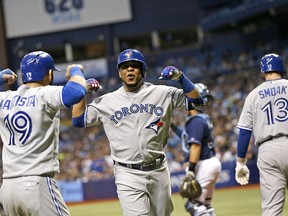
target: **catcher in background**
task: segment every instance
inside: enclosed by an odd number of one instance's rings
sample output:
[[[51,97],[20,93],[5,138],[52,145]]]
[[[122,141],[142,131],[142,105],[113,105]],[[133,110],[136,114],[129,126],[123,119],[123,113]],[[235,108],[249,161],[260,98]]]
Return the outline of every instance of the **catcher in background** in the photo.
[[[212,135],[213,125],[208,115],[203,113],[203,108],[197,108],[188,105],[188,114],[185,126],[185,131],[181,131],[179,128],[172,124],[171,127],[173,131],[182,138],[182,149],[186,154],[185,160],[188,164],[186,176],[183,179],[179,192],[182,197],[187,198],[187,202],[185,204],[185,208],[192,216],[196,215],[207,216],[214,216],[215,212],[212,203],[213,193],[215,189],[215,185],[221,170],[221,161],[215,157],[215,150]],[[206,85],[198,82],[195,86],[202,97],[208,104],[208,100],[213,98]]]

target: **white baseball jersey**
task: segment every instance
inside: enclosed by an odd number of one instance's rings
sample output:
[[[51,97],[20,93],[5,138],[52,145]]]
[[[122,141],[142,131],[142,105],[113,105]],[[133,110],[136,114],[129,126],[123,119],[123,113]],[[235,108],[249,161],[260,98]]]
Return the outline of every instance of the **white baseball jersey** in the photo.
[[[114,161],[130,164],[150,163],[156,158],[163,154],[163,149],[167,142],[169,135],[169,129],[172,112],[175,108],[185,110],[185,95],[182,89],[178,89],[174,87],[159,85],[155,85],[145,82],[141,89],[137,92],[126,92],[123,87],[113,92],[97,98],[87,106],[85,114],[85,123],[87,127],[102,122],[107,136],[109,140],[111,149],[111,156]]]
[[[59,172],[58,151],[60,115],[59,109],[65,108],[62,101],[62,86],[48,86],[36,88],[31,88],[25,85],[21,85],[17,91],[8,91],[0,93],[0,115],[1,121],[0,126],[1,138],[3,142],[3,178],[11,178],[32,175],[39,175],[54,172]]]
[[[253,131],[255,138],[255,143],[257,144],[261,143],[271,137],[283,135],[288,135],[288,130],[287,132],[288,124],[288,87],[288,81],[285,79],[278,79],[271,81],[266,81],[261,84],[252,91],[249,94],[246,99],[237,127],[241,129],[244,129]]]

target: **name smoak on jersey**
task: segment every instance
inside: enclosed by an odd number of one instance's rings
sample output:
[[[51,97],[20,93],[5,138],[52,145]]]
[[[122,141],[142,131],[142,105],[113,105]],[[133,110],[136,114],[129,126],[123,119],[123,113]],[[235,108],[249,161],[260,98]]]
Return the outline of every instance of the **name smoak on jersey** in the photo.
[[[287,86],[278,86],[270,88],[269,88],[262,90],[258,92],[260,96],[261,99],[267,97],[283,94],[287,94]]]
[[[34,107],[36,103],[36,99],[35,95],[34,95],[27,97],[22,97],[18,95],[16,95],[10,100],[11,99],[4,100],[3,98],[0,102],[0,109],[5,109],[9,110],[13,108],[14,107],[18,106],[25,107]]]

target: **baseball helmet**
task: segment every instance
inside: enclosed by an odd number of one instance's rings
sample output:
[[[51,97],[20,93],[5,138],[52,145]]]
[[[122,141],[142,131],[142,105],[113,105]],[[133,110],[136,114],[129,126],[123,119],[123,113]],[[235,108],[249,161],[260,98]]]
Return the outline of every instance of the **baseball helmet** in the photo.
[[[205,104],[208,104],[209,100],[213,98],[213,97],[210,92],[207,86],[202,83],[197,83],[196,82],[195,87],[198,91],[200,95],[205,102]],[[193,106],[192,102],[188,103],[188,110],[197,110],[199,112],[203,112],[205,108],[197,106]]]
[[[146,72],[148,68],[145,62],[145,59],[142,53],[139,51],[135,49],[127,49],[123,51],[119,54],[117,61],[117,68],[120,69],[120,65],[125,62],[130,61],[136,61],[141,63],[142,65],[142,73],[145,74],[145,70]]]
[[[273,53],[269,53],[271,54],[266,54],[266,55],[262,57],[260,66],[261,72],[262,73],[272,72],[273,71],[278,72],[283,76],[287,75],[286,74],[286,72],[285,67],[283,62],[282,57],[277,54]]]
[[[59,69],[55,67],[53,57],[52,59],[51,55],[43,51],[35,51],[25,55],[22,60],[20,65],[20,69],[22,74],[22,82],[25,83],[39,81],[41,81],[49,71],[49,70],[56,71],[60,71]]]

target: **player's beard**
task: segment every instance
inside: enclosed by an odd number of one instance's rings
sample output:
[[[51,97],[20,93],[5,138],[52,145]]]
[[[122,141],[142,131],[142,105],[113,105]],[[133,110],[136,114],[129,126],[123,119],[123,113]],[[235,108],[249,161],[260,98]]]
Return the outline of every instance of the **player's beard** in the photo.
[[[134,83],[130,83],[130,84],[126,82],[125,83],[126,86],[130,88],[132,88],[138,86],[141,81],[142,83],[142,80],[140,80]]]

